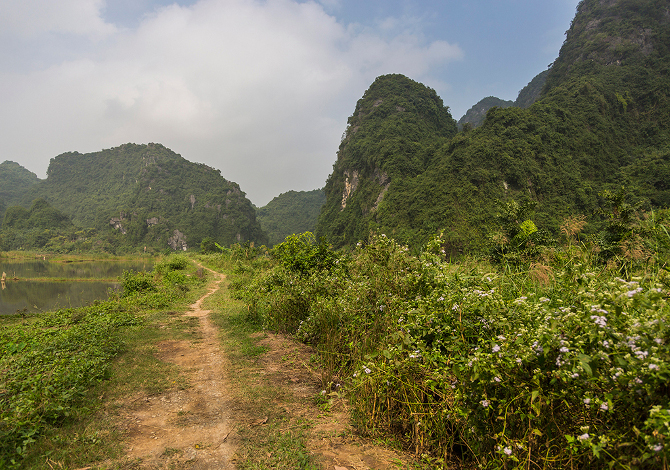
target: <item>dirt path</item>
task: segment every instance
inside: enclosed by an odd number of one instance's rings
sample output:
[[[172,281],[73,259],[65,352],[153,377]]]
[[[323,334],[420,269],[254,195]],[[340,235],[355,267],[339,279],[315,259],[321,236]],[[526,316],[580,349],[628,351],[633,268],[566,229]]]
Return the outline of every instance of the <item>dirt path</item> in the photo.
[[[203,301],[220,288],[224,275],[208,270],[214,278],[207,292],[183,315],[198,318],[198,333],[194,340],[174,340],[158,342],[155,358],[177,365],[185,382],[183,387],[176,386],[159,394],[128,397],[121,406],[119,427],[127,438],[126,458],[121,468],[131,470],[222,470],[235,468],[234,458],[248,446],[239,433],[254,426],[252,413],[245,413],[240,404],[239,391],[232,390],[226,374],[233,369],[219,337],[219,331],[209,318],[210,311],[202,308]],[[307,366],[314,352],[309,347],[282,336],[263,332],[255,335],[259,345],[268,350],[252,364],[254,381],[270,384],[274,389],[286,391],[281,400],[271,402],[274,407],[259,425],[274,423],[278,416],[291,417],[286,423],[311,422],[307,451],[314,456],[324,470],[388,470],[402,468],[412,460],[407,456],[358,437],[350,423],[345,399],[334,400],[328,411],[316,404],[314,399],[320,392],[321,382],[318,371]]]
[[[158,359],[179,365],[188,380],[188,386],[182,390],[171,390],[162,394],[142,398],[129,408],[124,419],[129,446],[127,455],[143,469],[175,469],[184,468],[205,470],[235,468],[231,461],[234,453],[233,425],[228,408],[229,397],[226,378],[226,359],[221,350],[216,328],[208,317],[209,311],[202,308],[203,301],[218,289],[225,276],[211,271],[215,279],[204,296],[191,306],[185,315],[199,318],[199,338],[195,341],[165,341],[158,344]]]

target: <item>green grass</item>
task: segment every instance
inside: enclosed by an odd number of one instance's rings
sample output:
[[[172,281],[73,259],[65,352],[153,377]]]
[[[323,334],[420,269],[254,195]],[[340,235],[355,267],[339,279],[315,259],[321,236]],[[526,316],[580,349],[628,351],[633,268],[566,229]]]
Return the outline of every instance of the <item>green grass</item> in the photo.
[[[230,373],[229,378],[234,396],[235,419],[238,423],[237,430],[241,439],[236,464],[241,470],[282,469],[290,469],[315,470],[319,468],[306,447],[310,425],[305,419],[293,416],[289,411],[296,399],[292,394],[277,383],[272,383],[260,372],[257,361],[269,348],[257,344],[263,335],[258,324],[251,321],[245,308],[242,303],[231,298],[225,288],[206,299],[204,307],[213,310],[212,318],[221,331],[221,340],[230,362]],[[266,417],[268,422],[253,426],[254,422],[263,421]]]
[[[118,297],[86,307],[31,315],[0,317],[0,369],[4,372],[0,379],[0,467],[34,469],[76,468],[121,458],[122,437],[114,428],[115,405],[135,393],[154,394],[171,388],[188,387],[175,366],[158,360],[155,354],[155,343],[166,340],[192,339],[197,336],[197,320],[175,314],[183,310],[204,292],[204,281],[195,276],[180,278],[180,284],[163,282],[170,276],[155,277],[156,287],[154,292]]]

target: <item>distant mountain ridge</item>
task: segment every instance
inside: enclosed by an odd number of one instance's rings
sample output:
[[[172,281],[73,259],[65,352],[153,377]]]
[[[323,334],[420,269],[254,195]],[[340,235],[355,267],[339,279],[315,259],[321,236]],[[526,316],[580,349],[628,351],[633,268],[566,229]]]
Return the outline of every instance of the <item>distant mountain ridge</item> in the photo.
[[[198,247],[202,239],[209,237],[225,246],[238,242],[267,243],[267,236],[256,219],[254,207],[236,183],[231,182],[222,177],[219,171],[202,164],[192,163],[162,145],[152,143],[143,145],[129,144],[88,154],[73,152],[65,153],[51,159],[46,179],[31,186],[22,197],[22,205],[27,208],[34,199],[42,198],[58,210],[69,216],[77,226],[85,228],[92,227],[103,233],[112,232],[123,238],[126,244],[134,246],[149,246],[164,249],[169,247],[176,250]]]
[[[491,96],[485,98],[481,100],[468,110],[466,113],[458,122],[459,129],[463,129],[467,122],[474,127],[481,125],[484,120],[489,109],[496,107],[504,108],[511,107],[527,108],[533,104],[540,96],[548,75],[549,71],[545,70],[533,78],[519,93],[515,101],[505,100]]]
[[[288,191],[277,196],[264,207],[257,209],[257,217],[263,229],[268,235],[270,246],[283,242],[288,235],[303,233],[307,231],[314,232],[320,211],[326,200],[324,189],[317,189],[310,191]]]
[[[493,96],[484,98],[471,107],[466,113],[458,122],[459,129],[464,129],[466,124],[476,127],[480,125],[484,120],[489,109],[495,107],[506,108],[515,106],[515,101],[501,99]]]

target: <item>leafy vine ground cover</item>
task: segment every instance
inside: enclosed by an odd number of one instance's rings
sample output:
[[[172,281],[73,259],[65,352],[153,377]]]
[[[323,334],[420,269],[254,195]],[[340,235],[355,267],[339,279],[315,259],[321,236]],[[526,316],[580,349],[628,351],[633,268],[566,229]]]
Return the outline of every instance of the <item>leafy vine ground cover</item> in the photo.
[[[186,258],[172,256],[157,264],[151,273],[125,271],[122,280],[123,293],[112,295],[109,300],[86,307],[47,312],[23,318],[5,317],[0,325],[0,468],[22,468],[24,461],[41,435],[62,425],[77,416],[95,409],[97,400],[89,394],[97,383],[108,377],[112,360],[124,348],[123,335],[130,328],[141,326],[146,312],[170,307],[180,300],[189,289],[202,282],[197,276],[187,276],[184,271],[188,263]]]
[[[668,276],[662,250],[639,249],[646,254],[635,261],[625,256],[605,263],[593,244],[573,244],[569,238],[562,246],[544,250],[540,260],[516,266],[493,266],[474,259],[452,264],[441,251],[444,241],[436,237],[418,257],[386,236],[376,236],[349,253],[333,252],[308,233],[290,237],[271,252],[275,262],[269,263],[261,256],[239,270],[259,268],[251,284],[237,286],[236,295],[247,300],[251,317],[262,320],[267,328],[291,333],[315,346],[328,373],[325,380],[332,390],[348,387],[358,428],[371,436],[392,435],[437,467],[455,461],[481,468],[666,468],[669,451],[670,413],[670,331],[668,323]]]

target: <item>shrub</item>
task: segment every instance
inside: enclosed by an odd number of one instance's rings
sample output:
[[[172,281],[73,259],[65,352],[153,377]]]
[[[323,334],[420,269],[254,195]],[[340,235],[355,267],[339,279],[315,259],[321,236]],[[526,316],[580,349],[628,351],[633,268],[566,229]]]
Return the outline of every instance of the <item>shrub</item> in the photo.
[[[310,232],[306,232],[298,235],[294,234],[286,237],[285,241],[273,247],[271,254],[275,259],[287,269],[293,272],[305,275],[311,272],[331,269],[338,257],[330,248],[323,238],[317,244],[314,235]]]
[[[152,274],[142,271],[124,271],[122,275],[121,288],[122,286],[122,297],[126,297],[137,294],[155,291],[156,287],[154,283]]]
[[[500,272],[482,263],[452,265],[445,260],[438,236],[418,258],[390,239],[379,235],[346,256],[340,255],[326,271],[309,268],[313,245],[295,237],[275,259],[282,263],[255,280],[245,295],[267,326],[294,334],[317,347],[325,367],[324,384],[348,383],[356,422],[360,430],[372,435],[394,434],[410,449],[430,456],[436,467],[457,457],[483,468],[661,468],[668,457],[668,418],[670,414],[670,330],[667,298],[668,274],[663,271],[640,271],[640,276],[622,278],[617,268],[604,266],[581,245],[548,252],[540,277],[537,262],[526,272],[522,266]]]

